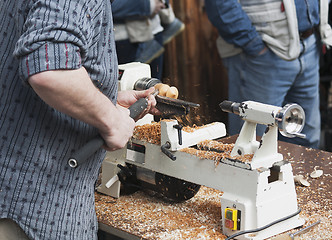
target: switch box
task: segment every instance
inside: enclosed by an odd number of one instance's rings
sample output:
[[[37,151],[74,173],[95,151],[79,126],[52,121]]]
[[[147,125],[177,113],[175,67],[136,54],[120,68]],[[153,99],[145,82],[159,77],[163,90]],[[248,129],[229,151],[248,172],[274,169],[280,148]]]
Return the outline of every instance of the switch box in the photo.
[[[240,230],[241,216],[241,211],[236,209],[228,208],[226,208],[225,211],[225,227],[230,229],[233,230]]]

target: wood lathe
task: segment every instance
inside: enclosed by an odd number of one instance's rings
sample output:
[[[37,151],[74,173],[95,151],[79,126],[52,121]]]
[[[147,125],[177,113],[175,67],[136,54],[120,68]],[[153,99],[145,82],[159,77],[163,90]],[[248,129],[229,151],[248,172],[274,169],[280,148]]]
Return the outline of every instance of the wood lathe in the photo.
[[[184,201],[194,196],[202,185],[222,191],[221,204],[222,220],[222,232],[230,238],[259,240],[270,237],[303,225],[305,220],[300,219],[291,164],[285,160],[278,152],[277,136],[278,130],[287,137],[305,137],[300,133],[304,124],[304,113],[301,107],[295,104],[287,105],[283,108],[249,101],[241,103],[236,103],[225,101],[219,105],[223,110],[237,114],[244,119],[245,123],[236,142],[229,155],[212,160],[207,157],[199,156],[193,153],[201,143],[207,140],[214,141],[226,136],[225,124],[218,122],[212,123],[186,132],[179,124],[177,120],[164,120],[160,122],[160,142],[152,143],[147,139],[141,139],[133,138],[124,149],[108,153],[102,167],[102,173],[101,184],[97,190],[118,199],[122,190],[131,188],[136,189],[149,189],[172,201]],[[268,127],[260,142],[256,141],[256,124],[263,124]],[[205,152],[219,152],[215,149],[210,148]]]

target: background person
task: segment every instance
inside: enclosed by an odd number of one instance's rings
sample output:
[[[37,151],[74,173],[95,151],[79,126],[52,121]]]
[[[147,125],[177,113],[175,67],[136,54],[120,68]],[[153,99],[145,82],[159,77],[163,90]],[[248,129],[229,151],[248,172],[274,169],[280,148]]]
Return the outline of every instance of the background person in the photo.
[[[172,8],[168,1],[152,0],[115,0],[112,5],[115,29],[115,36],[117,52],[119,64],[134,62],[148,63],[151,68],[151,76],[155,78],[162,79],[164,58],[163,54],[165,45],[169,42],[177,35],[184,30],[185,26],[178,18],[176,18]]]
[[[307,135],[305,139],[280,137],[281,140],[316,148],[319,146],[320,134],[319,87],[319,64],[321,41],[325,44],[332,45],[332,34],[331,29],[327,22],[328,12],[328,0],[305,0],[285,1],[277,0],[271,1],[263,0],[259,1],[237,0],[224,1],[220,0],[205,0],[206,10],[211,23],[218,29],[220,36],[217,42],[219,52],[228,71],[229,87],[229,100],[239,102],[250,100],[278,106],[283,106],[288,103],[297,103],[304,108],[306,118],[303,133]],[[228,130],[231,135],[239,133],[243,121],[233,114],[229,114]],[[266,127],[262,125],[257,128],[258,135],[262,135]]]

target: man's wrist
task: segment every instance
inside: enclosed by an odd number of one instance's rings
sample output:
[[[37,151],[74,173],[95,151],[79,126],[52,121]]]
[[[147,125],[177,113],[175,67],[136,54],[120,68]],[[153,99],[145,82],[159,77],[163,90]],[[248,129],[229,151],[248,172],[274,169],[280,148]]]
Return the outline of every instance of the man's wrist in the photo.
[[[261,37],[257,37],[252,40],[245,46],[243,50],[249,55],[254,56],[258,56],[267,50],[266,46],[262,40]]]

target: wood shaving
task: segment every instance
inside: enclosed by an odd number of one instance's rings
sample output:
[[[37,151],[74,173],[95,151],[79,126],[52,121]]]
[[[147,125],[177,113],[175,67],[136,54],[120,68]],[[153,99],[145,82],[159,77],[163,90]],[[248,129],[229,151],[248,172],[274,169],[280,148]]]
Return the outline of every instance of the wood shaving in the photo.
[[[194,155],[202,159],[209,159],[214,161],[217,166],[221,160],[226,158],[231,159],[239,160],[239,161],[247,163],[251,162],[252,158],[253,158],[253,154],[249,154],[233,156],[230,155],[232,150],[234,146],[234,144],[228,144],[220,142],[213,140],[205,140],[197,144],[198,149],[192,148],[185,148],[180,150],[180,151],[185,152],[189,154]]]
[[[131,195],[123,195],[119,200],[99,193],[96,194],[96,210],[98,221],[105,224],[145,239],[158,240],[172,239],[194,240],[198,239],[221,240],[227,238],[222,234],[221,225],[221,213],[220,198],[223,192],[202,186],[198,193],[191,199],[185,202],[172,204],[168,202],[164,202],[160,199],[147,195],[143,192],[137,192]],[[302,201],[303,195],[300,191],[299,196],[299,205],[302,209],[300,215],[305,221],[303,228],[321,219],[320,224],[306,233],[299,236],[300,240],[316,239],[317,240],[325,240],[332,239],[332,214],[331,205],[326,205],[326,211],[322,211],[321,204],[310,201],[305,203]],[[297,191],[302,190],[310,192],[310,188],[296,187]],[[288,232],[293,233],[300,229],[294,229]]]
[[[145,239],[158,239],[162,240],[169,239],[202,239],[221,240],[227,238],[222,234],[221,227],[221,215],[220,198],[222,192],[202,186],[198,193],[190,200],[180,203],[173,203],[165,202],[158,198],[152,197],[142,192],[137,192],[131,195],[124,195],[119,199],[115,199],[111,197],[100,194],[96,194],[96,211],[99,222],[103,223]]]
[[[161,144],[161,127],[160,122],[153,122],[153,123],[136,126],[134,130],[133,138],[140,140],[147,141],[147,142],[159,145]],[[189,126],[183,126],[182,131],[186,132],[191,133],[197,130],[205,127],[205,125],[201,126],[197,126],[195,125],[191,127]],[[172,120],[162,120],[165,121],[174,121]]]
[[[311,174],[310,172],[310,177],[313,178],[318,178],[322,176],[323,174],[323,170],[317,169],[316,170],[316,166],[314,169],[315,169]]]
[[[301,186],[309,187],[310,185],[310,183],[302,176],[304,175],[297,175],[293,177],[295,178],[294,179],[295,183],[300,185]]]
[[[189,133],[196,131],[198,129],[206,127],[204,125],[202,126],[198,126],[194,124],[192,127],[188,126],[183,127],[183,129],[182,130]]]
[[[160,122],[154,122],[154,123],[142,125],[140,126],[136,126],[134,130],[133,138],[140,140],[143,140],[148,142],[151,143],[159,145],[161,144],[161,129]]]
[[[203,150],[207,150],[205,151],[211,150],[215,150],[223,152],[227,154],[230,154],[234,146],[234,144],[228,144],[222,143],[218,141],[212,140],[205,140],[197,144],[198,149]]]

